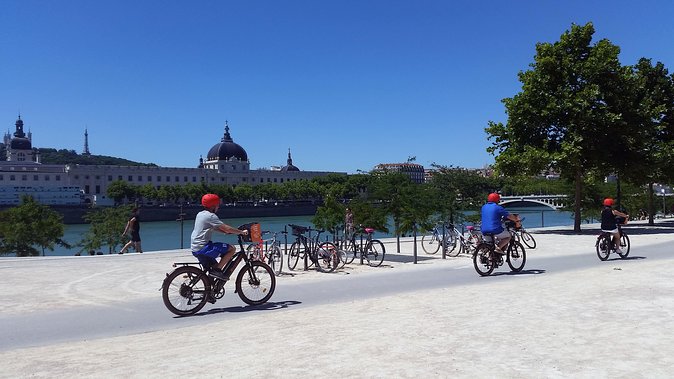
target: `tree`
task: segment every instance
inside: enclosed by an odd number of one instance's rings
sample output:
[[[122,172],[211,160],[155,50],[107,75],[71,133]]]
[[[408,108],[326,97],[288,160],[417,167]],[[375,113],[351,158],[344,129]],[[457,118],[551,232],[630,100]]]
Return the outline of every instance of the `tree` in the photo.
[[[15,253],[20,257],[41,255],[39,251],[33,246],[39,246],[43,256],[45,248],[53,251],[55,245],[70,247],[62,238],[64,233],[64,226],[62,220],[62,216],[48,207],[37,202],[31,196],[23,195],[21,205],[8,209],[0,213],[0,254],[8,254]]]
[[[122,235],[130,213],[133,206],[129,205],[128,206],[114,207],[99,209],[89,212],[84,217],[85,221],[91,224],[91,226],[78,245],[87,251],[100,249],[103,246],[108,246],[108,253],[115,251],[117,246],[122,245],[125,241]]]
[[[496,167],[499,172],[508,175],[524,174],[535,175],[551,168],[560,173],[562,178],[574,183],[574,230],[580,232],[583,176],[605,167],[605,163],[621,159],[602,147],[611,136],[611,142],[623,147],[630,146],[636,135],[636,128],[625,127],[620,111],[614,102],[620,92],[619,86],[625,83],[625,72],[618,60],[619,48],[605,38],[590,46],[595,27],[590,23],[583,26],[572,25],[571,30],[564,33],[557,43],[537,43],[535,61],[530,65],[532,69],[518,74],[523,90],[514,96],[503,100],[508,116],[507,124],[490,122],[486,130],[493,142],[488,151],[496,156]],[[621,134],[613,134],[615,126],[620,126]]]

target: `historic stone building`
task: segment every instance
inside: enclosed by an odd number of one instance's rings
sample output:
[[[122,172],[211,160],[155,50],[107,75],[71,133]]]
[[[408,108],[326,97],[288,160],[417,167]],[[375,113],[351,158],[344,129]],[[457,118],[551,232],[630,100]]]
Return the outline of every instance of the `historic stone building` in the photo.
[[[241,184],[282,183],[328,175],[334,172],[302,171],[293,165],[290,150],[288,152],[287,165],[275,170],[265,169],[250,170],[250,160],[244,148],[234,142],[227,122],[223,138],[209,149],[205,161],[200,157],[198,168],[186,168],[139,166],[87,165],[68,164],[64,165],[53,165],[41,164],[30,140],[23,132],[23,121],[19,118],[16,123],[16,131],[13,138],[5,134],[4,142],[7,152],[7,161],[0,161],[0,186],[8,188],[14,187],[18,191],[27,187],[52,188],[63,187],[70,191],[75,187],[80,187],[84,199],[102,204],[112,203],[107,197],[107,190],[110,183],[121,180],[133,185],[143,186],[149,184],[157,187],[168,185],[183,185],[189,183],[228,184],[234,186]],[[85,153],[88,153],[88,131],[85,137]]]

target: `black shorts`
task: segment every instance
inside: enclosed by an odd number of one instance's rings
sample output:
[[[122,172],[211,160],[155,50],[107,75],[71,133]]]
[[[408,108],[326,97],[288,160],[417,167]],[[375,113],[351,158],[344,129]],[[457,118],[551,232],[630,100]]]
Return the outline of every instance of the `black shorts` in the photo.
[[[140,237],[139,232],[131,232],[131,241],[134,242],[141,242],[141,238]]]

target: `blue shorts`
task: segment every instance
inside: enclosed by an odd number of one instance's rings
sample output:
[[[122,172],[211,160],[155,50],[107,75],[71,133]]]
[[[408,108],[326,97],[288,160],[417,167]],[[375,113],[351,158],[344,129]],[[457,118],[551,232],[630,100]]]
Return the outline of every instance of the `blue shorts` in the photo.
[[[226,243],[216,242],[210,242],[200,250],[192,253],[199,261],[203,265],[208,269],[213,265],[217,263],[216,258],[224,256],[230,248],[230,245]]]

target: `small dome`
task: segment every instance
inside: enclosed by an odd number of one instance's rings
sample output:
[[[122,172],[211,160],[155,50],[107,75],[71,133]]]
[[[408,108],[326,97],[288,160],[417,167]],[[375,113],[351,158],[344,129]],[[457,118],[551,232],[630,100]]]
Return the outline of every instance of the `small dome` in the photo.
[[[297,167],[293,165],[292,160],[290,149],[288,149],[288,153],[287,164],[286,166],[282,167],[280,171],[287,172],[295,171],[299,171],[301,170]]]
[[[234,143],[229,133],[229,128],[226,123],[225,133],[220,143],[215,144],[209,151],[207,155],[207,161],[222,160],[237,160],[247,162],[248,160],[246,151],[239,145]]]

